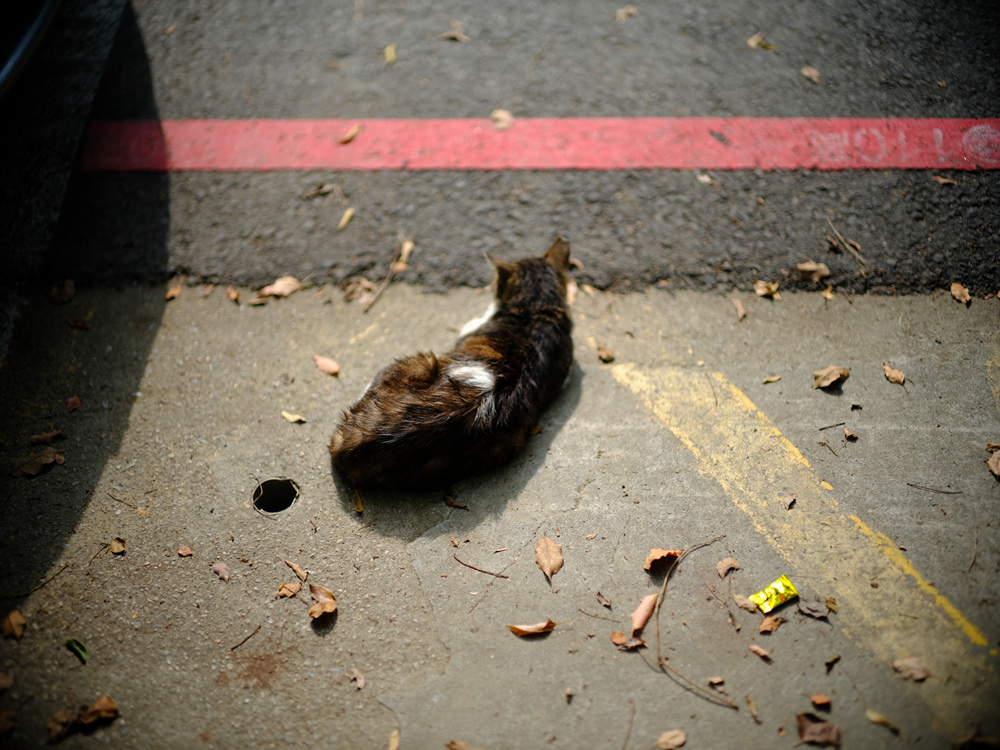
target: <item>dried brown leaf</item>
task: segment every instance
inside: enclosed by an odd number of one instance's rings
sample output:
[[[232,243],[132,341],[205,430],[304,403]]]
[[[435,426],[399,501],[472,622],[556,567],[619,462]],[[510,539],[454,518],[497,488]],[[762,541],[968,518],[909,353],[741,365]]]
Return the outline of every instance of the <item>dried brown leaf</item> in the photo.
[[[79,715],[79,722],[84,725],[89,725],[99,721],[107,721],[112,720],[118,717],[120,712],[118,707],[110,697],[106,695],[101,695],[94,703]]]
[[[388,750],[399,750],[400,744],[400,729],[396,729],[391,733],[388,748]]]
[[[761,280],[755,280],[753,286],[755,292],[758,296],[765,297],[769,297],[776,300],[780,300],[780,294],[778,293],[779,281],[768,282]]]
[[[350,681],[355,683],[357,690],[363,690],[366,684],[365,678],[361,672],[355,668],[352,668],[350,677]]]
[[[611,632],[611,640],[614,645],[618,646],[620,650],[627,651],[646,646],[645,642],[640,638],[634,636],[630,638],[623,633],[618,631]]]
[[[561,569],[563,562],[562,550],[561,546],[549,537],[544,536],[537,542],[535,553],[535,558],[536,564],[550,582],[553,576]]]
[[[819,746],[840,746],[840,729],[833,724],[811,713],[803,713],[796,716],[800,738],[803,743],[812,743]]]
[[[855,441],[859,439],[859,436],[848,428],[844,428],[845,439],[851,441]]]
[[[347,226],[351,221],[355,213],[355,209],[352,207],[348,207],[344,212],[338,224],[337,230],[340,231],[347,227]]]
[[[839,382],[848,380],[850,373],[847,367],[840,366],[830,366],[820,370],[814,371],[814,389],[819,388],[826,388]]]
[[[336,361],[328,357],[314,354],[313,357],[317,368],[322,372],[329,375],[336,376],[340,374],[340,366]]]
[[[449,741],[445,746],[446,750],[480,750],[472,746],[465,742],[460,740],[456,741]]]
[[[212,565],[212,572],[225,582],[228,583],[230,579],[228,567],[224,562],[217,562]]]
[[[167,291],[165,295],[165,300],[168,301],[172,300],[178,297],[182,291],[182,287],[179,283],[170,287]]]
[[[26,627],[27,621],[23,614],[18,610],[12,610],[5,614],[2,620],[0,620],[0,633],[5,638],[13,638],[19,641],[22,636]]]
[[[797,611],[802,614],[815,619],[826,619],[830,611],[830,608],[823,609],[809,605],[800,600],[797,604]]]
[[[638,11],[634,5],[628,4],[616,10],[615,15],[615,21],[620,24],[624,24],[629,17],[637,15]]]
[[[732,570],[737,570],[741,569],[738,561],[731,557],[727,557],[719,561],[715,567],[720,578],[724,579],[727,574]]]
[[[258,291],[258,297],[286,297],[298,291],[302,288],[302,284],[294,277],[290,276],[285,276],[279,278],[273,283],[264,287]]]
[[[75,395],[67,398],[67,410],[70,412],[74,412],[82,406],[82,401],[79,396]]]
[[[872,723],[886,727],[892,734],[897,735],[900,733],[900,729],[895,725],[884,715],[872,709],[865,709],[865,715]]]
[[[657,594],[650,594],[645,596],[636,609],[631,614],[631,635],[636,636],[643,628],[652,614],[654,610],[657,598]]]
[[[778,629],[782,623],[787,622],[786,618],[774,615],[767,615],[761,622],[759,628],[759,633],[768,633],[773,632]]]
[[[810,699],[812,704],[818,708],[828,709],[832,703],[832,699],[826,695],[821,693],[813,694]]]
[[[606,343],[600,342],[597,347],[597,353],[598,357],[602,362],[607,363],[613,362],[615,359],[615,353]]]
[[[449,494],[445,494],[444,497],[444,501],[447,506],[460,509],[468,510],[468,506],[458,502],[456,499]]]
[[[466,35],[464,25],[459,21],[453,19],[449,22],[451,27],[449,31],[439,34],[437,38],[456,41],[462,43],[466,43],[472,40]]]
[[[817,84],[820,82],[821,76],[820,72],[815,67],[809,66],[805,66],[799,71],[802,75]]]
[[[767,651],[761,647],[755,644],[751,644],[749,648],[753,653],[757,655],[766,662],[770,662],[771,660],[770,654],[773,653]]]
[[[834,294],[832,285],[828,285],[827,288],[822,291],[821,294],[826,300],[833,300],[835,295]]]
[[[670,550],[658,548],[651,548],[647,557],[644,562],[644,569],[649,571],[655,566],[659,567],[659,564],[668,565],[682,554],[684,550]]]
[[[533,635],[545,633],[552,631],[558,624],[548,618],[546,621],[541,622],[530,625],[508,625],[507,627],[517,636]]]
[[[658,750],[674,750],[683,746],[686,742],[687,737],[685,732],[681,730],[669,730],[661,734],[658,739],[656,746]]]
[[[939,184],[944,185],[958,185],[958,182],[952,179],[937,175],[932,175],[932,179]]]
[[[56,430],[51,432],[38,434],[30,436],[29,440],[32,444],[39,445],[48,445],[58,438],[63,437],[61,430]]]
[[[986,462],[987,467],[992,474],[1000,479],[1000,450],[992,453]]]
[[[189,547],[184,545],[180,545],[177,550],[177,554],[182,557],[189,557],[193,555],[193,550]]]
[[[238,303],[240,296],[240,292],[231,285],[228,286],[226,291],[228,299],[232,302]]]
[[[54,743],[66,737],[73,731],[80,713],[80,709],[64,708],[52,714],[46,722],[46,730],[49,743]]]
[[[781,380],[781,375],[775,375],[773,376],[768,376],[762,379],[762,384],[767,384],[777,382]]]
[[[296,596],[302,588],[302,583],[298,581],[294,582],[281,584],[275,598],[290,598]]]
[[[605,607],[611,610],[612,604],[611,600],[607,599],[599,590],[596,595],[597,600],[600,605]]]
[[[305,423],[306,419],[302,415],[289,412],[283,409],[281,412],[282,417],[287,421],[291,423]]]
[[[355,492],[355,504],[354,508],[357,513],[363,513],[364,509],[362,498],[359,491],[357,489]]]
[[[786,510],[790,510],[792,506],[796,501],[796,497],[793,493],[789,493],[784,496],[781,500],[783,505]]]
[[[285,559],[285,564],[290,567],[299,579],[299,580],[304,582],[308,576],[307,572],[296,563]]]
[[[796,269],[799,273],[802,279],[813,282],[817,282],[830,275],[830,270],[824,263],[811,261],[796,264]]]
[[[754,699],[748,694],[745,697],[745,699],[754,722],[758,725],[762,723],[759,717],[756,703]]]
[[[918,682],[925,680],[930,674],[929,668],[917,656],[911,656],[895,660],[892,664],[894,670],[898,672],[904,677],[913,681]]]
[[[759,609],[756,604],[752,602],[749,598],[739,594],[734,593],[733,598],[738,607],[752,613],[758,613]]]
[[[397,59],[397,48],[395,43],[389,43],[383,50],[383,54],[386,65],[392,65]]]
[[[345,145],[353,141],[362,130],[363,126],[360,122],[351,127],[339,140],[339,144]]]
[[[337,602],[331,590],[323,586],[313,584],[309,584],[311,597],[316,601],[316,604],[312,605],[309,610],[310,617],[315,619],[327,614],[335,612],[337,608]]]
[[[109,544],[109,549],[112,554],[119,555],[124,554],[126,550],[126,541],[122,538],[116,536]]]
[[[905,380],[905,376],[903,372],[893,368],[886,364],[883,364],[883,368],[886,379],[890,382],[896,384],[903,385]]]
[[[37,475],[53,464],[62,464],[65,460],[62,454],[57,451],[51,446],[46,446],[40,451],[36,451],[14,460],[10,474],[14,477],[32,477]]]
[[[738,321],[742,321],[747,315],[746,311],[740,299],[732,298],[731,301],[736,311]]]
[[[960,282],[955,282],[951,284],[950,291],[953,297],[958,301],[967,305],[971,304],[972,299],[968,290]]]

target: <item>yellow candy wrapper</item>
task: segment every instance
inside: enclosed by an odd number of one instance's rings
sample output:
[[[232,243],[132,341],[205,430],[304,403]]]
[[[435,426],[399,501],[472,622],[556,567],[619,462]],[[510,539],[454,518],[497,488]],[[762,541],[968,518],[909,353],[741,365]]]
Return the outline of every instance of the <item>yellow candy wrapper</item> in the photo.
[[[798,596],[798,592],[786,575],[781,575],[778,579],[758,593],[752,595],[748,598],[757,605],[764,614],[768,613],[777,606]]]

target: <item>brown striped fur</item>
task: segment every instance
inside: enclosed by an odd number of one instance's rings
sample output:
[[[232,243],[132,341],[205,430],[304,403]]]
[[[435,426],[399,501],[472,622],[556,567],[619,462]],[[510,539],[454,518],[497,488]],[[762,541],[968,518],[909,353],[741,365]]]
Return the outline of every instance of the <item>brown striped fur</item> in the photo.
[[[345,413],[329,444],[333,464],[349,481],[359,486],[377,486],[411,490],[445,488],[455,480],[505,464],[525,445],[543,410],[555,399],[568,375],[573,356],[572,325],[566,301],[569,242],[558,236],[543,256],[510,263],[489,257],[495,268],[495,313],[477,327],[460,336],[454,349],[441,357],[426,352],[398,360],[378,373],[364,394]]]

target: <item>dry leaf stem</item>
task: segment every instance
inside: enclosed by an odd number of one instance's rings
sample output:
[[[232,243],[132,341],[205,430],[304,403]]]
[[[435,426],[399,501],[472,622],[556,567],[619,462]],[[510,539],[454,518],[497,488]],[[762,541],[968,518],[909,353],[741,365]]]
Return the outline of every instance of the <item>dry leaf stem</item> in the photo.
[[[843,426],[847,423],[843,422],[839,422],[841,423],[837,423],[828,425],[818,428],[819,431],[823,431],[829,429],[840,426]]]
[[[241,641],[232,647],[231,646],[231,651],[234,651],[238,648],[244,644],[251,638],[259,632],[262,626],[258,625],[255,630]]]
[[[364,314],[368,312],[381,295],[390,282],[395,273],[396,264],[400,260],[401,254],[402,243],[397,242],[393,257],[390,262],[388,272],[373,293],[372,297],[363,309]]]
[[[866,275],[867,270],[872,264],[866,259],[851,245],[847,242],[835,227],[827,216],[828,223],[844,248],[855,257],[862,267],[861,270],[862,275]]]
[[[631,698],[629,702],[631,707],[629,721],[625,737],[622,746],[622,750],[626,750],[630,737],[633,726],[635,713],[635,702]]]
[[[673,572],[682,560],[690,553],[719,541],[725,537],[723,535],[687,548],[677,557],[673,560],[667,570],[662,584],[658,593],[653,615],[657,664],[662,669],[668,670],[675,676],[685,682],[688,686],[711,702],[731,708],[738,709],[735,703],[714,691],[710,691],[694,682],[671,666],[662,655],[659,622],[659,615],[666,589]]]
[[[60,574],[70,563],[64,563],[61,568],[48,578],[35,586],[28,592],[24,593],[0,594],[0,597],[5,598],[23,598],[38,590],[47,584]]]
[[[482,569],[467,563],[459,559],[457,555],[453,554],[454,559],[462,565],[479,572],[499,578],[508,579],[508,575],[493,572]]]
[[[105,493],[114,500],[123,504],[133,509],[138,509],[138,507],[132,504],[127,501],[117,497],[110,492]]]
[[[962,494],[962,491],[953,491],[943,490],[907,482],[906,484],[911,487],[941,494]]]
[[[968,567],[968,572],[971,572],[972,568],[976,562],[978,551],[978,525],[975,530],[974,540],[973,547],[972,555],[970,563]]]
[[[598,619],[606,620],[611,622],[618,623],[618,619],[613,618],[597,614],[590,613],[586,611],[581,608],[578,608],[578,611],[587,616]]]

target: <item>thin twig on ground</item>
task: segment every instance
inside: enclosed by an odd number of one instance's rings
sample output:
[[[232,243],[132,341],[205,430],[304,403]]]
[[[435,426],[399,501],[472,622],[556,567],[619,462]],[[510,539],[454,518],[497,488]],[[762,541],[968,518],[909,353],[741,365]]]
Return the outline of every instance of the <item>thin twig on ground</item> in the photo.
[[[631,707],[629,721],[625,737],[622,746],[622,750],[626,750],[630,737],[633,726],[635,711],[635,702],[631,698],[629,702]]]
[[[127,501],[117,497],[110,492],[111,491],[106,491],[106,494],[114,500],[134,509],[137,509],[137,506],[132,504]]]
[[[387,273],[374,292],[372,297],[364,307],[363,312],[367,313],[375,303],[389,284],[395,273],[396,264],[400,260],[401,254],[402,242],[398,241]]]
[[[962,491],[959,490],[955,491],[943,490],[912,483],[907,482],[906,484],[911,487],[941,494],[962,494]]]
[[[831,229],[836,235],[842,245],[848,252],[852,254],[861,265],[861,275],[866,275],[868,267],[872,266],[871,262],[864,258],[857,249],[847,242],[835,227],[829,217],[826,218]]]
[[[237,644],[235,646],[231,647],[231,651],[234,651],[238,648],[244,644],[251,638],[259,632],[262,626],[258,625],[256,629],[250,634]]]
[[[482,569],[467,563],[459,559],[457,555],[453,554],[454,559],[458,562],[464,566],[479,572],[493,576],[499,578],[507,579],[510,577],[508,575],[496,573]]]

